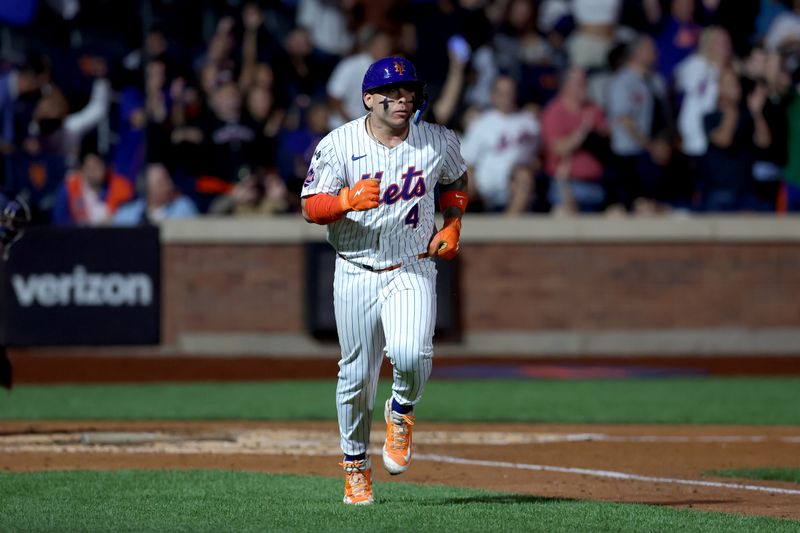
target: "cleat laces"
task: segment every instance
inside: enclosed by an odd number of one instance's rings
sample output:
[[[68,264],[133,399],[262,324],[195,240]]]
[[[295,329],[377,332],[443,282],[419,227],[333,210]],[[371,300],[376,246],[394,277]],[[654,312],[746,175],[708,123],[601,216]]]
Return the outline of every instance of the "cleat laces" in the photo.
[[[398,413],[392,412],[390,416],[391,418],[391,441],[388,446],[393,450],[406,451],[409,445],[410,434],[411,436],[410,428],[414,425],[415,419],[413,416],[403,415]]]
[[[371,491],[371,485],[369,477],[367,474],[366,461],[351,461],[338,464],[344,468],[347,475],[347,483],[349,490],[348,496],[354,499],[359,499],[363,497],[368,497]]]

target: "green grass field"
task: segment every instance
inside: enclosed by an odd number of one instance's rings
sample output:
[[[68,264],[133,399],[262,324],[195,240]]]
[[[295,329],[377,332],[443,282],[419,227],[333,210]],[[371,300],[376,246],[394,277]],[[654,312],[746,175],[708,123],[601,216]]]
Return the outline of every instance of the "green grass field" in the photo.
[[[549,499],[532,496],[484,492],[450,487],[418,486],[396,482],[375,484],[379,504],[370,508],[351,508],[341,504],[341,479],[217,471],[118,471],[110,472],[48,472],[21,474],[0,473],[0,531],[394,531],[399,528],[420,531],[800,531],[800,522],[673,509],[667,507]],[[432,381],[417,415],[427,421],[490,422],[800,425],[800,378],[728,379],[672,379],[573,381]],[[335,420],[333,381],[286,382],[131,385],[93,385],[19,386],[10,393],[0,393],[0,427],[3,420]],[[388,385],[382,382],[379,397],[388,396]]]
[[[569,381],[495,380],[436,381],[431,383],[417,412],[419,417],[432,421],[469,422],[630,423],[800,425],[800,378],[692,378],[688,379],[605,380]],[[19,386],[10,393],[0,393],[0,420],[336,420],[333,380],[244,383]],[[378,399],[389,397],[388,383],[383,382],[378,393]]]
[[[717,470],[712,470],[703,474],[708,476],[723,477],[758,480],[791,482],[800,484],[800,468],[792,468],[777,467],[773,468],[743,469]]]
[[[495,493],[446,487],[422,486],[399,483],[376,484],[379,505],[356,508],[340,503],[341,479],[270,475],[242,472],[208,471],[117,471],[113,472],[54,472],[0,475],[0,531],[343,531],[499,531],[610,531],[797,532],[800,524],[790,521],[678,510],[663,507],[563,500]]]

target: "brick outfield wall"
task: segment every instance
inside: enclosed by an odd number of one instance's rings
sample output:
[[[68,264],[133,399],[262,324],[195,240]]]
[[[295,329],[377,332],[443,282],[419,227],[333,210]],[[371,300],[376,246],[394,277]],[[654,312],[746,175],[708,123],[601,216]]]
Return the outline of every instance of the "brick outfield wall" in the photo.
[[[299,244],[285,245],[190,245],[164,244],[162,250],[162,344],[174,344],[181,333],[196,332],[248,332],[269,333],[282,332],[301,333],[303,329],[303,295],[304,273],[303,246]]]
[[[460,259],[461,319],[464,333],[554,330],[637,330],[681,328],[800,328],[800,241],[774,242],[607,243],[590,242],[467,243]],[[163,254],[163,344],[174,344],[182,333],[302,333],[304,268],[302,244],[192,244],[167,242]]]

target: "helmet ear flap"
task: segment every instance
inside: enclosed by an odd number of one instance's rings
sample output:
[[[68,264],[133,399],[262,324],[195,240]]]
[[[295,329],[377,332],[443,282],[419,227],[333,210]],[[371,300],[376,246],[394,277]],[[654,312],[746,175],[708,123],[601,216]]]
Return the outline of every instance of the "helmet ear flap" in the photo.
[[[418,124],[421,119],[421,117],[428,105],[429,98],[424,86],[420,86],[415,92],[415,101],[413,119],[414,124]]]
[[[418,87],[414,92],[414,101],[415,103],[414,107],[414,111],[419,110],[426,104],[427,97],[427,93],[424,91],[424,87]]]

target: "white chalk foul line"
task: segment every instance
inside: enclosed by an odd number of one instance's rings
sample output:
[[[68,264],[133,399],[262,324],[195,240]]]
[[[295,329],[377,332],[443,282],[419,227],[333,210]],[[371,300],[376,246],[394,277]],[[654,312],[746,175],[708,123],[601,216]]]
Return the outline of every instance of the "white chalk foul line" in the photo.
[[[622,472],[579,468],[564,467],[519,463],[470,459],[432,454],[415,454],[415,459],[446,463],[488,467],[551,472],[581,475],[635,481],[709,487],[736,490],[744,490],[777,494],[796,495],[800,496],[800,490],[744,484],[671,478],[630,474]]]
[[[621,442],[670,443],[751,443],[777,442],[791,444],[800,444],[800,437],[794,436],[737,435],[710,435],[706,436],[698,435],[687,436],[651,435],[619,435],[597,434],[565,434],[566,440],[574,441]]]

